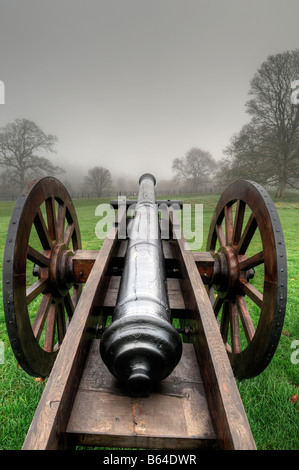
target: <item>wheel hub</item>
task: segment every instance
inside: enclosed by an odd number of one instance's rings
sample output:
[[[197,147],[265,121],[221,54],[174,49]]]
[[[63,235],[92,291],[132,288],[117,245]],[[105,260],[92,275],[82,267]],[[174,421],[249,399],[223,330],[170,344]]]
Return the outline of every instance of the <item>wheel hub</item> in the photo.
[[[73,285],[74,284],[69,267],[70,267],[70,260],[73,255],[72,251],[68,249],[66,245],[62,243],[57,243],[52,250],[51,254],[51,258],[49,270],[49,279],[51,284],[53,297],[65,297]]]
[[[49,279],[50,289],[54,299],[57,298],[65,297],[74,284],[74,277],[72,271],[72,265],[71,260],[74,255],[72,251],[68,249],[66,245],[62,243],[58,243],[53,246],[52,250],[46,250],[41,253],[51,260],[48,268],[34,266],[32,274],[40,279]]]
[[[239,264],[247,258],[246,255],[238,255],[237,252],[236,246],[225,245],[221,247],[218,252],[213,254],[213,257],[215,261],[214,269],[213,286],[221,298],[230,300],[234,300],[238,294],[242,294],[242,290],[240,288],[240,280],[248,280],[254,278],[254,270],[252,269],[245,271],[240,271]]]

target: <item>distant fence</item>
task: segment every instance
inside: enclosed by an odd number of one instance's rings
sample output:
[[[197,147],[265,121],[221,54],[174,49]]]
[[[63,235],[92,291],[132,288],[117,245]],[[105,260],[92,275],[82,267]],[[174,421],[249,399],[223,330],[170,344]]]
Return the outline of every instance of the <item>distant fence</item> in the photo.
[[[97,199],[102,198],[113,199],[117,199],[118,196],[125,196],[128,198],[136,198],[138,194],[138,191],[118,191],[114,190],[106,191],[100,196],[93,192],[88,192],[81,190],[83,191],[69,191],[72,199]],[[191,192],[184,189],[179,189],[159,190],[157,187],[156,194],[158,196],[181,196],[190,194]],[[5,192],[0,192],[0,201],[16,201],[20,194],[16,191],[11,192],[7,191]],[[214,192],[213,188],[203,187],[201,191],[197,192],[192,191],[192,194],[209,194]]]

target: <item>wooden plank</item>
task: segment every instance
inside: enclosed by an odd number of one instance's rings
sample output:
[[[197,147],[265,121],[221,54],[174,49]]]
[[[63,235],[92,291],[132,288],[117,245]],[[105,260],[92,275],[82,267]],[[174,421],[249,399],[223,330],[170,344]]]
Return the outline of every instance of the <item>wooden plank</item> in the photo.
[[[128,396],[122,386],[109,372],[102,361],[99,352],[99,340],[94,340],[88,357],[70,419],[66,430],[79,445],[89,445],[119,447],[165,448],[178,449],[192,449],[215,445],[215,436],[196,359],[193,345],[184,345],[182,359],[171,375],[155,387],[150,396],[139,398]]]
[[[23,449],[30,450],[42,450],[63,448],[65,444],[64,440],[66,427],[74,400],[79,384],[84,364],[91,340],[95,337],[98,311],[97,307],[103,303],[103,298],[107,289],[109,280],[107,273],[110,259],[118,247],[118,228],[112,228],[97,257],[85,287],[78,303],[55,363],[40,401],[23,445]]]
[[[234,377],[233,373],[210,301],[199,273],[192,253],[186,248],[187,243],[180,229],[174,213],[170,211],[170,219],[173,223],[173,233],[176,240],[174,246],[176,257],[180,263],[182,276],[181,285],[185,301],[193,315],[190,325],[197,333],[192,336],[202,376],[218,442],[222,449],[256,449],[255,445],[245,412]]]

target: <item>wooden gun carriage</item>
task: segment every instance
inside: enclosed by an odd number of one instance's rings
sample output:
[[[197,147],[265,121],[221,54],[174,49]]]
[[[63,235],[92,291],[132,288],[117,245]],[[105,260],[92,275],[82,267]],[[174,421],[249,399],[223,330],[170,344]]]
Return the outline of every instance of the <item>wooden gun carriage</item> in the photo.
[[[283,233],[276,209],[268,193],[257,183],[237,180],[221,196],[211,221],[206,252],[193,252],[189,250],[176,213],[171,207],[171,201],[163,201],[169,223],[169,239],[161,239],[158,213],[154,190],[155,178],[146,173],[140,179],[140,189],[133,219],[127,216],[127,203],[117,207],[114,223],[99,251],[82,250],[79,226],[73,203],[64,186],[56,178],[48,177],[35,180],[26,187],[16,203],[8,230],[3,265],[3,300],[8,333],[13,351],[21,367],[29,374],[36,377],[49,377],[22,449],[68,449],[76,446],[125,447],[159,449],[255,449],[255,445],[235,380],[253,377],[262,372],[271,360],[280,338],[286,306],[287,278],[286,254]],[[139,207],[153,212],[154,225],[158,232],[154,242],[148,239],[141,221]],[[138,241],[120,235],[120,228],[134,222]],[[260,269],[258,281],[260,289],[254,284]]]

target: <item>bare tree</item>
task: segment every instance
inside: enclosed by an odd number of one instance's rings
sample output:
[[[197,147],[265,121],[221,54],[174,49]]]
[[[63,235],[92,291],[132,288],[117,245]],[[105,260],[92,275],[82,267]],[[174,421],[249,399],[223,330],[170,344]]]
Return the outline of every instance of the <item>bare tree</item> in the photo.
[[[185,182],[190,186],[190,190],[197,192],[200,190],[201,185],[205,184],[213,174],[215,170],[216,164],[215,160],[210,153],[199,148],[191,148],[183,158],[177,158],[173,160],[172,169],[173,172],[177,181],[181,180]]]
[[[111,187],[112,181],[111,175],[109,170],[102,167],[97,166],[88,170],[88,174],[85,178],[85,186],[89,187],[92,191],[96,193],[98,197],[102,197],[103,191],[107,190]]]
[[[231,162],[230,169],[241,176],[257,180],[264,184],[276,185],[278,198],[284,196],[286,187],[299,187],[299,129],[298,108],[292,102],[293,82],[299,79],[299,49],[297,50],[269,56],[251,80],[249,94],[253,97],[246,103],[247,111],[251,117],[250,123],[245,125],[237,135],[232,138],[231,143],[225,151]]]
[[[51,175],[63,171],[60,167],[54,165],[46,158],[40,155],[40,152],[54,152],[54,146],[58,141],[57,137],[50,134],[46,134],[32,121],[25,119],[16,119],[13,123],[9,123],[5,127],[0,129],[0,165],[4,170],[1,176],[7,184],[15,186],[18,190],[22,190],[25,184],[34,177],[46,174]]]
[[[279,156],[277,147],[271,135],[267,134],[267,130],[262,126],[255,125],[253,121],[242,127],[241,131],[231,139],[230,145],[225,149],[224,153],[228,158],[222,162],[219,166],[218,174],[226,184],[240,178],[251,179],[263,185],[277,185],[280,179],[278,162]]]

